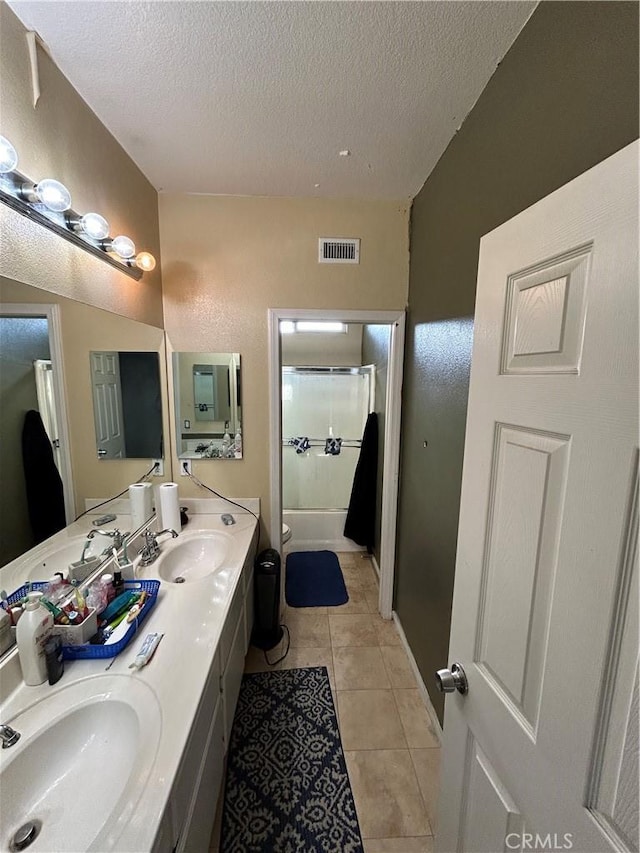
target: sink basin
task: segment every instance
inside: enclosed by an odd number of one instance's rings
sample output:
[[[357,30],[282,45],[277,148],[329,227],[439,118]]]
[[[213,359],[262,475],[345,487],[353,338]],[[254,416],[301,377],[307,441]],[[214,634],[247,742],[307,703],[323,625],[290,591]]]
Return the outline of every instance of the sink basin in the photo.
[[[111,849],[131,816],[155,759],[161,728],[161,711],[154,692],[143,682],[132,676],[112,675],[81,680],[57,691],[3,722],[7,723],[22,734],[16,745],[0,752],[0,788],[2,792],[0,811],[0,850],[8,852],[15,832],[27,822],[35,823],[38,832],[28,851],[70,851]]]
[[[199,581],[219,571],[224,565],[231,549],[232,537],[225,533],[217,531],[213,531],[189,536],[182,536],[172,544],[166,546],[156,565],[156,572],[162,580],[172,583],[181,583]]]
[[[60,571],[66,573],[70,564],[79,560],[87,537],[79,536],[60,545],[56,548],[48,549],[41,553],[35,561],[31,563],[25,575],[25,580],[43,581],[49,579],[55,572]],[[96,555],[100,555],[109,544],[110,540],[102,536],[96,536],[90,543],[86,553],[87,558]]]

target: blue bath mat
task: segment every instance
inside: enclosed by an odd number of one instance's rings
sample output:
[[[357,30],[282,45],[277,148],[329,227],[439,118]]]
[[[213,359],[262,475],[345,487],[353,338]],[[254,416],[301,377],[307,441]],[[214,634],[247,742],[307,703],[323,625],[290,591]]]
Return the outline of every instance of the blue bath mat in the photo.
[[[348,777],[326,667],[312,667],[244,675],[232,731],[228,756],[220,848],[221,853],[285,853],[290,850],[312,853],[362,853],[363,847],[353,796]]]
[[[289,554],[286,561],[285,595],[288,606],[296,607],[335,606],[345,604],[349,600],[341,568],[336,553],[326,551],[302,551]]]

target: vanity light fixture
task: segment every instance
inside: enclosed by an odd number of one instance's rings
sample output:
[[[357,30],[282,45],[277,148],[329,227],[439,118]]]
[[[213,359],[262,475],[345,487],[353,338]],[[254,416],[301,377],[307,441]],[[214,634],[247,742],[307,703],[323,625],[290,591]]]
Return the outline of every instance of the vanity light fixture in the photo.
[[[91,212],[84,215],[78,220],[68,220],[69,226],[75,231],[84,233],[93,240],[100,241],[104,240],[108,237],[109,231],[109,225],[106,219],[99,214]]]
[[[103,248],[107,251],[113,252],[123,259],[129,260],[131,258],[136,254],[135,245],[131,239],[124,235],[119,235],[112,239],[104,241]]]
[[[61,183],[53,179],[45,179],[35,184],[28,182],[24,182],[19,190],[21,197],[33,204],[41,203],[49,210],[53,212],[60,213],[67,211],[71,208],[71,195],[65,186]]]
[[[144,272],[147,271],[151,271],[155,268],[156,264],[155,258],[151,253],[142,251],[138,253],[135,259],[135,265]]]
[[[140,280],[143,273],[152,271],[157,264],[151,252],[142,251],[137,254],[135,244],[128,236],[121,235],[109,238],[109,225],[106,219],[95,211],[82,215],[71,209],[71,196],[67,188],[56,179],[46,178],[36,183],[17,170],[18,156],[15,148],[7,138],[0,135],[0,201],[18,213],[50,230],[79,247],[108,263],[136,280]]]
[[[2,136],[0,136],[0,174],[4,174],[9,173],[16,169],[18,161],[18,156],[16,150],[9,140]]]

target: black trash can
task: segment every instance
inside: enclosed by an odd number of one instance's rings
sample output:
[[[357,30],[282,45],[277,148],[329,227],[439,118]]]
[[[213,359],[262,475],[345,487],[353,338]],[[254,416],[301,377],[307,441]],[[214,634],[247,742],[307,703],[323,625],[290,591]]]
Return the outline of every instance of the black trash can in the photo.
[[[254,623],[251,641],[254,646],[264,650],[269,650],[276,646],[282,638],[283,630],[280,624],[280,596],[281,574],[281,559],[279,553],[274,549],[266,549],[257,556],[255,564],[254,577]]]

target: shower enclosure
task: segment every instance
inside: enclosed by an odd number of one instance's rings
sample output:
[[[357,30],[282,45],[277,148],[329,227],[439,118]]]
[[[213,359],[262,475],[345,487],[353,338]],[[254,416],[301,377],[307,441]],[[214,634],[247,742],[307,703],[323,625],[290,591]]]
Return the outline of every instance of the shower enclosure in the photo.
[[[328,548],[334,550],[361,550],[342,534],[363,432],[368,413],[374,409],[374,366],[349,367],[282,367],[282,432],[283,520],[292,530],[291,550],[310,550]],[[328,439],[342,439],[338,442],[328,443]]]

